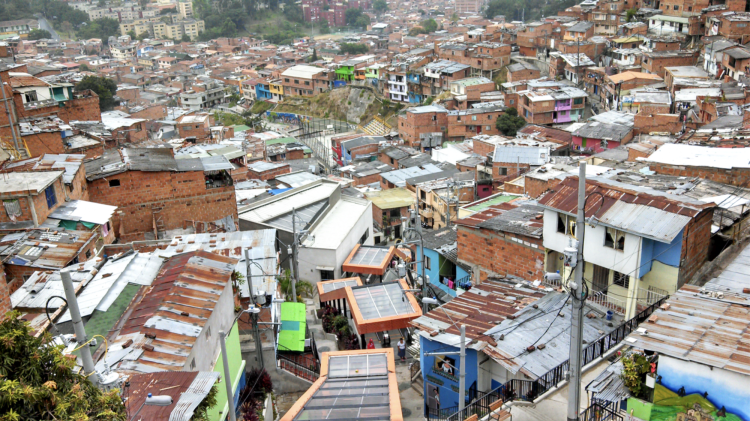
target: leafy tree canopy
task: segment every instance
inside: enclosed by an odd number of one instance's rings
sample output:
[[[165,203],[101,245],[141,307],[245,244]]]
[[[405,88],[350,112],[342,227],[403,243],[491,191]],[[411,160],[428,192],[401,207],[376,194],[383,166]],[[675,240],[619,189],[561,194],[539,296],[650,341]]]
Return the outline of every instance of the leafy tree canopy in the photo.
[[[29,40],[50,39],[52,37],[49,31],[46,30],[34,29],[29,32],[28,37]]]
[[[365,53],[370,50],[366,45],[362,44],[350,43],[342,43],[340,46],[340,52],[343,54],[361,54]]]
[[[377,12],[382,13],[388,10],[389,8],[387,3],[386,0],[375,0],[373,3],[373,9]]]
[[[498,117],[496,121],[496,126],[504,135],[509,136],[515,136],[517,131],[518,130],[526,125],[526,122],[524,118],[519,116],[516,109],[511,107],[506,109],[504,114]]]
[[[81,26],[78,30],[78,36],[85,39],[92,38],[97,38],[102,39],[103,44],[107,44],[110,36],[119,36],[119,21],[111,18],[102,18],[89,22],[86,26]]]
[[[104,420],[123,421],[127,420],[125,408],[117,390],[105,393],[96,387],[84,376],[73,372],[75,361],[62,355],[61,346],[51,346],[49,333],[35,339],[27,322],[17,319],[18,313],[11,311],[0,325],[0,405],[0,420],[62,420],[66,421],[83,420]]]
[[[75,91],[79,91],[90,90],[95,92],[99,97],[100,110],[103,111],[111,110],[116,105],[115,102],[114,96],[117,90],[117,85],[115,81],[104,77],[90,76],[86,76],[74,87]]]
[[[539,19],[543,16],[551,16],[555,15],[560,11],[579,3],[575,0],[562,0],[558,1],[536,0],[490,0],[485,10],[484,15],[489,19],[499,15],[504,15],[507,21],[519,20],[523,19],[527,22]]]
[[[429,33],[435,32],[438,28],[437,22],[433,19],[431,18],[425,20],[421,22],[421,26]]]

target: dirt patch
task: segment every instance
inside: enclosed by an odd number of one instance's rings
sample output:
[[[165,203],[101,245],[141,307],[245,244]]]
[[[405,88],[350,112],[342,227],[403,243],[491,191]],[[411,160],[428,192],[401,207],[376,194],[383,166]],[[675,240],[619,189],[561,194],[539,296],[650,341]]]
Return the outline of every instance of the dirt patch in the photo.
[[[276,396],[276,401],[277,411],[280,417],[286,414],[297,401],[305,392],[296,392]]]

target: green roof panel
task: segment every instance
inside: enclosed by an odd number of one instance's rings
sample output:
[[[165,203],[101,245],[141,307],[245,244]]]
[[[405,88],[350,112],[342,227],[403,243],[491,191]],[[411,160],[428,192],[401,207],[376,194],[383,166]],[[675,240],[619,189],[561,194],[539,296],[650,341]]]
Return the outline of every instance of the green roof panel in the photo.
[[[281,304],[281,328],[279,334],[279,351],[296,351],[300,352],[304,351],[306,330],[306,308],[304,303],[285,302]]]

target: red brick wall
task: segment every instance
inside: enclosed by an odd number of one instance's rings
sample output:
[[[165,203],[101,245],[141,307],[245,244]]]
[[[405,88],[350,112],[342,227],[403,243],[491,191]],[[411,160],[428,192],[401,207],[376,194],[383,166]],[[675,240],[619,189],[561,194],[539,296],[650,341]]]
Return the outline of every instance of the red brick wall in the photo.
[[[629,148],[628,151],[628,157],[627,161],[634,162],[638,159],[637,158],[650,156],[650,153],[644,152],[633,148]]]
[[[548,190],[553,189],[563,180],[557,179],[553,179],[545,180],[528,177],[525,177],[525,192],[529,197],[536,198]]]
[[[750,169],[722,169],[706,167],[675,166],[667,164],[649,162],[649,168],[659,174],[688,177],[698,177],[708,179],[717,182],[738,186],[745,186],[750,180]]]
[[[404,116],[400,116],[398,120],[398,125],[397,129],[401,138],[404,139],[405,143],[410,146],[420,143],[420,139],[419,135],[423,133],[442,132],[447,130],[447,113],[425,113],[417,114],[407,112]],[[433,116],[435,119],[433,122]]]
[[[131,118],[136,118],[150,120],[162,120],[166,117],[167,113],[166,106],[162,105],[152,105],[138,112],[131,114]]]
[[[545,254],[541,239],[520,236],[459,225],[457,230],[458,252],[458,260],[478,269],[480,280],[484,280],[489,276],[501,276],[514,275],[526,280],[532,280],[541,279],[544,274],[543,265]],[[529,244],[515,242],[510,238],[516,238]]]
[[[634,116],[634,127],[633,134],[636,135],[644,133],[647,134],[653,132],[663,132],[676,133],[682,130],[682,125],[679,114],[655,114],[640,112]]]
[[[206,139],[210,137],[210,128],[207,121],[203,123],[193,123],[185,124],[179,123],[177,127],[180,138],[193,137],[197,139]]]
[[[251,170],[248,171],[248,179],[270,180],[274,178],[279,175],[287,174],[291,172],[290,165],[286,164],[278,168],[273,169],[262,172],[258,172]]]
[[[390,215],[390,209],[383,211],[373,203],[372,208],[373,224],[382,230],[384,219],[383,215],[384,211],[387,215]],[[409,216],[409,212],[408,207],[403,207],[399,209],[400,216],[407,217]],[[398,225],[401,224],[401,220],[399,216],[398,218],[390,218],[390,226]]]
[[[355,156],[370,154],[378,152],[379,146],[377,143],[363,145],[350,149],[349,151],[351,155],[351,159],[353,160],[357,157]]]
[[[33,196],[32,195],[35,212],[37,216],[37,220],[39,224],[43,223],[51,212],[65,201],[65,196],[61,186],[61,178],[54,183],[55,189],[55,193],[57,201],[52,209],[48,208],[45,194],[43,190],[39,195]],[[33,221],[31,210],[29,204],[28,197],[20,197],[18,198],[22,213],[17,219],[17,221]],[[7,214],[4,209],[0,209],[0,223],[4,223],[11,222]]]
[[[0,322],[4,319],[6,313],[10,311],[12,307],[11,308],[10,294],[8,286],[6,280],[5,272],[0,270]]]
[[[475,139],[473,143],[474,152],[479,155],[486,158],[489,154],[494,153],[495,145],[490,143]]]
[[[15,106],[15,112],[14,121],[31,117],[56,115],[66,123],[73,121],[101,121],[101,113],[99,107],[98,97],[95,93],[91,92],[91,97],[72,99],[63,103],[63,107],[56,105],[28,110],[24,109],[20,94],[13,95],[13,99]],[[5,127],[8,123],[8,114],[4,111],[0,113],[0,136],[11,138],[11,133],[9,128]]]
[[[89,182],[90,201],[118,206],[113,222],[121,240],[126,242],[144,238],[143,233],[154,231],[154,215],[162,219],[167,230],[185,227],[188,221],[211,222],[230,215],[237,221],[238,217],[234,190],[233,186],[206,189],[204,173],[199,171],[187,172],[152,172],[130,171]],[[120,180],[120,186],[110,188],[109,181]]]
[[[353,176],[353,184],[356,186],[362,185],[369,184],[382,181],[381,180],[381,174],[377,173],[379,174],[373,174],[362,177],[359,177]]]
[[[713,208],[702,212],[687,225],[684,230],[681,257],[681,264],[678,281],[678,287],[680,287],[690,280],[698,271],[708,259],[713,213]]]

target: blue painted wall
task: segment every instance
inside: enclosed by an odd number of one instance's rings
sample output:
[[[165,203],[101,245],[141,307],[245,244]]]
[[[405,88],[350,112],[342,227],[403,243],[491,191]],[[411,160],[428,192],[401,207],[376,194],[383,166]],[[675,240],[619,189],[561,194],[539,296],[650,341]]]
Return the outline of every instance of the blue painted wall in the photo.
[[[438,254],[435,250],[425,248],[425,257],[430,259],[430,268],[425,270],[425,275],[429,276],[430,284],[444,291],[454,297],[458,296],[456,292],[440,282],[441,277],[440,274],[442,269],[443,277],[455,266],[456,276],[452,279],[456,281],[468,276],[468,273],[461,267],[454,264]],[[416,258],[418,261],[421,257],[420,247],[417,244],[416,251]],[[421,263],[417,263],[417,273],[421,275]]]
[[[725,407],[727,411],[736,415],[745,421],[750,421],[750,376],[741,374],[718,368],[712,368],[704,365],[662,356],[659,358],[658,375],[662,376],[661,384],[676,393],[681,387],[685,388],[686,395],[708,393],[707,399],[717,408]]]
[[[436,357],[421,355],[420,361],[425,389],[425,406],[429,404],[428,397],[433,395],[432,389],[438,388],[440,396],[441,408],[448,408],[458,405],[458,387],[459,389],[458,377],[460,366],[460,359],[458,355],[449,356],[455,360],[455,381],[439,374],[439,369],[433,369]],[[471,349],[466,349],[466,382],[467,396],[469,387],[477,381],[477,369],[478,365],[477,352]],[[457,347],[447,346],[439,342],[433,341],[420,336],[420,352],[456,352],[460,350]]]
[[[641,260],[642,264],[640,268],[638,278],[642,277],[650,271],[652,266],[652,261],[655,260],[667,265],[675,267],[679,267],[683,237],[683,232],[680,232],[674,240],[669,244],[644,238],[642,240]]]
[[[266,99],[271,99],[273,96],[270,90],[263,88],[262,84],[257,84],[256,87],[256,95],[259,100]]]

